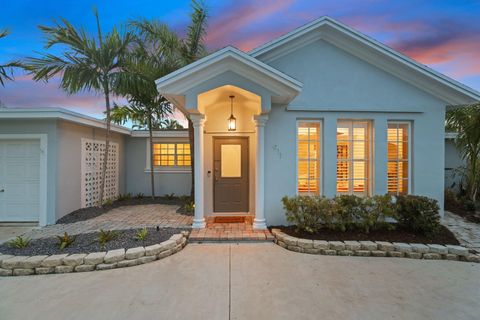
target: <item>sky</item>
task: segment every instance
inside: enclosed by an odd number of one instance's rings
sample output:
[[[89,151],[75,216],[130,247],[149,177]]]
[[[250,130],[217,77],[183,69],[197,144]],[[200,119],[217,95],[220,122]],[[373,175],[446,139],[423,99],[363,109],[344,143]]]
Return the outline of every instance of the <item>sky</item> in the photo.
[[[338,20],[414,59],[480,92],[480,1],[448,0],[387,1],[375,0],[331,0],[325,1],[259,0],[205,0],[210,18],[206,40],[208,50],[213,51],[228,45],[233,45],[242,50],[247,51],[320,17],[326,15]],[[103,32],[137,18],[156,19],[168,24],[180,34],[184,34],[189,21],[190,0],[43,0],[2,0],[2,18],[0,22],[0,29],[9,29],[10,35],[0,40],[0,63],[32,56],[39,52],[45,52],[43,36],[37,25],[51,25],[60,18],[65,18],[76,26],[82,26],[94,36],[96,32],[95,19],[92,13],[93,6],[99,10]],[[94,93],[83,93],[68,95],[58,88],[59,81],[56,77],[47,83],[32,81],[31,76],[17,71],[14,82],[9,82],[4,88],[0,87],[0,102],[7,107],[35,108],[40,107],[62,107],[96,117],[103,117],[104,99]],[[60,49],[52,48],[48,52],[58,53]]]

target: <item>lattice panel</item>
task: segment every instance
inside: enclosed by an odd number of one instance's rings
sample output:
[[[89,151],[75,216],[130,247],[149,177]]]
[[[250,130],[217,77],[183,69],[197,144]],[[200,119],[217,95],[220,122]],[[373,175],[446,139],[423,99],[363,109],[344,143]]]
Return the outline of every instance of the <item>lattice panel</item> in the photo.
[[[81,201],[82,207],[89,207],[98,205],[100,197],[101,189],[102,168],[105,149],[105,141],[100,140],[82,139],[82,167],[81,169],[82,197]],[[105,183],[105,191],[104,200],[108,199],[112,199],[118,196],[118,185],[119,147],[118,143],[110,142],[109,147],[107,167]]]

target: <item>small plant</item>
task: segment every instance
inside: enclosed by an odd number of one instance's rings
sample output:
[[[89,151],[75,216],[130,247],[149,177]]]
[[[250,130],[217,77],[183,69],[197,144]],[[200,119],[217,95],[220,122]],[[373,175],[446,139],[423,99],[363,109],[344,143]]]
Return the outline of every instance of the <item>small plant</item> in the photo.
[[[179,197],[179,201],[180,199],[181,203],[185,203],[183,204],[193,202],[193,200],[190,196],[186,195],[183,195]]]
[[[169,194],[165,194],[164,197],[168,200],[173,200],[177,197],[175,197],[175,193],[171,193]]]
[[[440,224],[439,207],[436,200],[422,196],[408,195],[402,195],[397,198],[396,206],[398,214],[398,223],[407,228],[415,232],[420,232],[428,236],[435,236],[439,231],[441,226]]]
[[[109,206],[113,205],[113,199],[109,198],[105,200],[104,199],[103,206]]]
[[[30,239],[26,237],[21,236],[17,236],[16,238],[9,241],[8,244],[10,247],[20,249],[25,248],[29,245],[30,241]]]
[[[136,199],[143,199],[145,197],[144,193],[137,193],[135,196]]]
[[[324,225],[328,226],[333,229],[340,225],[335,220],[335,204],[333,200],[317,196],[298,196],[289,198],[285,196],[282,200],[286,213],[287,222],[288,221],[295,224],[298,229],[311,233],[315,233]]]
[[[193,214],[195,209],[195,205],[194,202],[190,202],[185,204],[185,212],[189,214]]]
[[[70,236],[66,231],[63,236],[57,236],[57,237],[59,241],[59,249],[62,250],[69,246],[75,241],[75,237]]]
[[[121,201],[130,200],[132,198],[132,194],[131,193],[127,193],[125,194],[121,194],[117,197],[117,201]]]
[[[99,242],[102,247],[105,247],[106,243],[107,243],[113,240],[118,236],[118,232],[117,232],[113,230],[105,230],[101,229],[98,236],[98,240]]]
[[[135,240],[136,238],[136,240],[144,242],[146,239],[149,233],[147,228],[146,227],[144,228],[136,231]]]

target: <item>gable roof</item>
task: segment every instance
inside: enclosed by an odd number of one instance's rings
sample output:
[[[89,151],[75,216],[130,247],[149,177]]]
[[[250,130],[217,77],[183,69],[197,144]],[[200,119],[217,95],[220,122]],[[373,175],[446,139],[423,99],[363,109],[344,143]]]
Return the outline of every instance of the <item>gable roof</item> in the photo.
[[[480,100],[480,92],[469,87],[424,65],[361,33],[329,17],[324,16],[260,46],[248,52],[253,57],[264,61],[270,60],[284,53],[293,51],[303,44],[307,44],[314,40],[323,39],[379,67],[451,104],[465,104]]]
[[[301,91],[303,84],[299,81],[280,71],[234,47],[228,46],[181,68],[155,81],[159,92],[173,102],[182,109],[184,101],[181,96],[189,89],[197,85],[199,81],[206,80],[227,71],[232,70],[263,86],[277,95],[285,98],[291,100]]]

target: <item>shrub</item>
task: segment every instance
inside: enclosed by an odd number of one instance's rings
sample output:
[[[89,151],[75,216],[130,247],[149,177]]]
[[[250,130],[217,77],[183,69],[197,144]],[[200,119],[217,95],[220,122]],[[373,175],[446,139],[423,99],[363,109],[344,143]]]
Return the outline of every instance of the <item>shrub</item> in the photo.
[[[67,247],[71,245],[74,241],[75,239],[76,238],[71,236],[66,232],[61,236],[57,236],[57,237],[59,241],[59,249],[62,250]]]
[[[174,200],[176,198],[175,193],[171,193],[169,194],[165,194],[164,197],[168,200]]]
[[[298,229],[311,233],[315,233],[325,224],[331,227],[335,226],[334,219],[334,209],[335,205],[333,201],[324,197],[312,196],[298,196],[290,198],[286,196],[282,198],[283,205],[286,211],[286,215],[287,221],[295,224]]]
[[[440,224],[439,207],[437,201],[423,196],[407,195],[397,196],[396,208],[398,215],[398,223],[411,231],[423,233],[427,236],[434,236],[440,231]]]
[[[30,242],[30,239],[26,237],[21,236],[17,236],[17,237],[11,240],[7,243],[10,247],[20,249],[24,248],[28,246]]]
[[[337,218],[336,224],[337,228],[343,231],[354,226],[364,218],[367,214],[365,206],[364,199],[360,197],[353,195],[342,195],[334,198],[334,200],[337,206],[336,214]]]
[[[143,242],[147,238],[148,234],[148,230],[146,227],[142,229],[136,231],[135,239]]]
[[[109,242],[113,240],[118,236],[118,232],[111,230],[106,230],[101,229],[98,236],[98,240],[101,246],[103,247],[105,246],[107,242]]]
[[[193,214],[194,212],[195,206],[194,202],[190,202],[185,204],[185,212],[189,214]]]
[[[117,201],[131,200],[130,199],[132,198],[132,194],[131,193],[127,193],[125,194],[121,194],[117,197]]]
[[[109,198],[105,200],[104,199],[103,206],[112,206],[113,204],[113,199]]]

